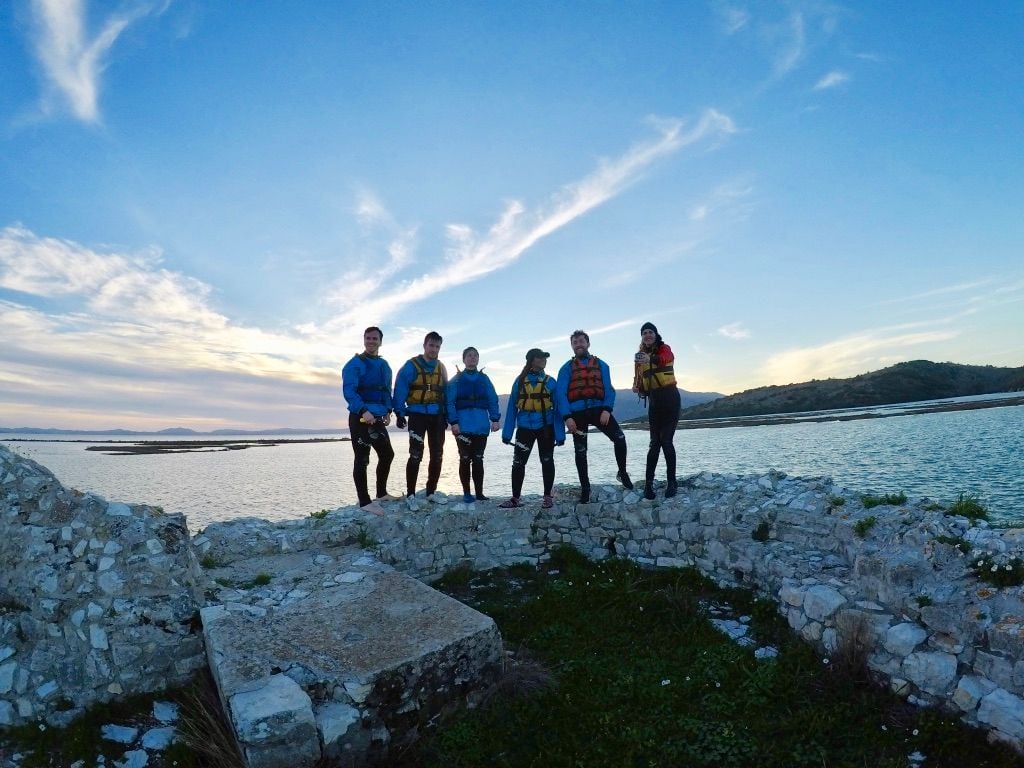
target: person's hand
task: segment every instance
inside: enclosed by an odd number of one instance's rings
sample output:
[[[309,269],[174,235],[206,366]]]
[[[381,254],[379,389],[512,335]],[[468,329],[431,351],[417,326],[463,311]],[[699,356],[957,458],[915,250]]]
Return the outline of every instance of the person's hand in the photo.
[[[571,417],[565,420],[565,428],[567,432],[573,434],[577,433],[577,428],[576,421]]]
[[[606,426],[609,422],[612,414],[608,411],[602,411],[599,418],[599,422],[601,426]]]
[[[451,425],[451,431],[453,436],[460,436],[461,432],[459,425],[456,423]]]
[[[398,429],[405,429],[407,425],[407,421],[405,415],[397,415],[395,419],[395,424]]]
[[[371,425],[375,422],[376,418],[371,412],[367,411],[359,418],[361,422],[367,425]]]
[[[384,426],[388,426],[391,422],[391,413],[388,413],[382,418]]]
[[[634,393],[638,393],[639,391],[639,389],[637,385],[635,383],[632,387],[632,392]]]
[[[497,422],[491,422],[491,432],[495,432],[499,430],[499,423]]]

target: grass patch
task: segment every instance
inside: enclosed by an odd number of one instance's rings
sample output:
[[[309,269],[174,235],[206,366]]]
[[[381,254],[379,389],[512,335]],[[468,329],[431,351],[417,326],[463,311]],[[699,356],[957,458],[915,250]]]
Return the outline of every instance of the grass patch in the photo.
[[[829,506],[834,507],[840,507],[844,505],[846,501],[845,497],[835,494],[830,494],[827,499]]]
[[[769,540],[770,536],[770,524],[766,521],[762,521],[752,530],[752,538],[756,541],[765,542]]]
[[[856,522],[853,527],[854,533],[860,538],[865,538],[870,531],[877,523],[877,518],[873,515],[864,518]]]
[[[974,494],[967,494],[961,493],[956,500],[946,510],[946,514],[968,517],[971,521],[982,519],[987,519],[988,513],[984,506],[981,504],[978,496]]]
[[[371,534],[368,531],[364,524],[360,524],[356,536],[356,542],[359,547],[365,549],[372,549],[379,546],[380,542]]]
[[[909,754],[917,749],[928,757],[928,766],[1022,766],[1020,758],[1008,747],[988,744],[984,735],[939,712],[917,709],[872,682],[862,663],[866,647],[864,627],[840,627],[844,640],[828,664],[792,633],[772,602],[745,591],[720,589],[692,570],[642,570],[630,562],[614,559],[593,563],[576,553],[560,551],[538,571],[493,571],[482,574],[462,572],[435,585],[494,618],[514,656],[540,666],[513,695],[498,693],[485,705],[453,716],[392,764],[406,768],[466,768],[478,766],[576,768],[682,766],[697,768],[835,768],[839,766],[906,767]],[[748,615],[751,636],[780,650],[777,659],[762,661],[715,629],[708,620],[725,604],[735,616]]]
[[[205,569],[214,569],[220,567],[223,563],[215,556],[211,553],[206,553],[200,561],[200,565]]]
[[[868,494],[862,496],[861,501],[864,507],[868,509],[878,506],[889,505],[899,505],[904,504],[907,500],[907,496],[902,491],[894,494],[887,494],[880,496]]]
[[[322,510],[311,512],[309,513],[309,517],[318,520],[322,520],[326,518],[329,512],[327,509],[320,509]]]
[[[19,752],[24,756],[19,764],[20,768],[35,768],[45,766],[70,766],[78,760],[89,766],[100,764],[113,765],[114,761],[121,759],[126,751],[138,746],[125,745],[103,739],[101,733],[102,726],[108,724],[126,725],[138,727],[141,733],[160,724],[152,718],[152,704],[154,700],[167,700],[182,703],[185,696],[184,688],[170,691],[126,697],[93,707],[65,728],[50,727],[39,721],[14,728],[0,729],[0,756],[5,755],[4,748],[10,748],[10,753]],[[201,768],[202,764],[196,760],[193,751],[174,744],[164,755],[164,765],[169,766],[175,761],[178,768]]]

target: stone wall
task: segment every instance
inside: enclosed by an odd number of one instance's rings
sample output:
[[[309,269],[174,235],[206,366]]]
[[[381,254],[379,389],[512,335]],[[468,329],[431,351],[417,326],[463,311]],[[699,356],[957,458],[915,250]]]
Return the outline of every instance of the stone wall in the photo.
[[[108,502],[101,497],[63,488],[45,468],[0,446],[0,727],[40,719],[63,725],[93,704],[123,695],[156,690],[184,682],[206,662],[196,619],[197,602],[191,588],[198,573],[183,515],[167,515],[155,507]]]
[[[268,553],[340,543],[366,542],[384,562],[428,582],[460,564],[480,569],[543,559],[554,544],[571,544],[592,558],[621,555],[653,567],[693,566],[721,584],[749,586],[774,599],[792,628],[826,655],[853,641],[867,647],[869,666],[887,678],[894,690],[920,704],[944,705],[1016,744],[1024,735],[1024,604],[1021,587],[996,589],[978,580],[967,565],[979,553],[995,553],[1000,563],[1024,551],[1024,529],[998,529],[947,514],[928,498],[866,510],[859,494],[837,487],[827,478],[790,478],[775,471],[762,476],[735,476],[706,473],[682,480],[677,498],[652,502],[607,486],[597,491],[597,504],[571,504],[579,489],[558,487],[555,507],[547,511],[534,502],[520,509],[502,510],[491,504],[451,505],[414,511],[401,502],[388,504],[386,517],[376,518],[345,507],[320,520],[309,518],[276,525],[252,519],[214,525],[194,541],[199,549],[225,561],[244,556],[253,546]],[[961,541],[971,546],[971,558],[965,557]]]
[[[969,543],[972,556],[992,552],[999,563],[1024,552],[1024,530],[995,528],[948,515],[925,499],[867,510],[857,494],[835,486],[828,478],[793,478],[774,472],[761,476],[699,475],[683,480],[676,498],[651,502],[609,487],[598,489],[594,504],[574,504],[578,489],[559,487],[555,507],[546,511],[537,503],[507,511],[491,503],[421,507],[414,501],[388,503],[382,519],[351,508],[279,524],[250,519],[212,525],[191,542],[204,562],[222,567],[255,556],[338,547],[365,547],[397,570],[428,582],[460,564],[480,568],[542,560],[554,544],[571,544],[595,559],[619,554],[654,567],[694,566],[720,583],[746,585],[774,598],[793,629],[828,655],[847,642],[857,641],[868,647],[868,664],[891,681],[893,689],[921,704],[942,704],[1018,745],[1024,736],[1024,606],[1021,587],[995,588],[977,580],[962,551]],[[62,489],[43,468],[0,448],[0,566],[0,724],[43,715],[56,720],[91,702],[180,680],[203,662],[201,641],[189,621],[199,601],[187,585],[208,583],[209,576],[195,573],[182,518],[143,506],[130,507]],[[76,709],[59,712],[71,700]]]

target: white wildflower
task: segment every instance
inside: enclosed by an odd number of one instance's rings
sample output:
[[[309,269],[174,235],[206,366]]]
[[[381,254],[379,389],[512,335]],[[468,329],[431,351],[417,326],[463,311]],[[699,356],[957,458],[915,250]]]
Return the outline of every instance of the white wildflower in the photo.
[[[670,679],[663,679],[661,682],[661,686],[666,686],[670,684]]]

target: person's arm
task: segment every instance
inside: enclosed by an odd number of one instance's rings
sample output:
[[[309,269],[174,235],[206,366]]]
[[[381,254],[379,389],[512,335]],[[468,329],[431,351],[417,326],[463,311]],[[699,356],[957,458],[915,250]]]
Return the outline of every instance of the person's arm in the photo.
[[[382,384],[384,388],[384,403],[387,409],[388,415],[394,410],[392,391],[392,383],[393,379],[390,365],[385,361],[381,359],[382,373],[383,379]]]
[[[604,391],[604,398],[602,404],[602,408],[609,413],[613,410],[616,396],[615,388],[613,388],[610,376],[610,366],[600,359],[599,366],[601,372]]]
[[[357,357],[353,357],[342,369],[343,393],[349,412],[361,415],[366,408],[358,391],[363,366]]]
[[[514,382],[507,404],[502,434],[502,441],[507,444],[511,442],[516,425],[518,410],[517,406],[519,385],[518,377]]]
[[[411,362],[407,361],[399,370],[396,380],[394,389],[393,404],[396,415],[405,417],[406,412],[406,401],[408,396],[410,383],[415,376],[415,370]]]
[[[492,424],[492,431],[497,431],[493,426],[499,423],[501,418],[499,400],[493,383],[486,374],[481,374],[485,381],[488,400],[488,412],[490,420]]]
[[[663,343],[657,353],[657,363],[660,368],[674,363],[674,355],[669,345]]]
[[[563,420],[571,416],[570,405],[567,396],[569,382],[571,375],[571,361],[562,366],[559,371],[554,392],[556,412],[560,414]]]
[[[447,405],[447,420],[449,425],[456,427],[459,422],[459,416],[456,404],[459,384],[458,380],[459,374],[445,385],[445,401]],[[457,435],[458,431],[453,433]]]

